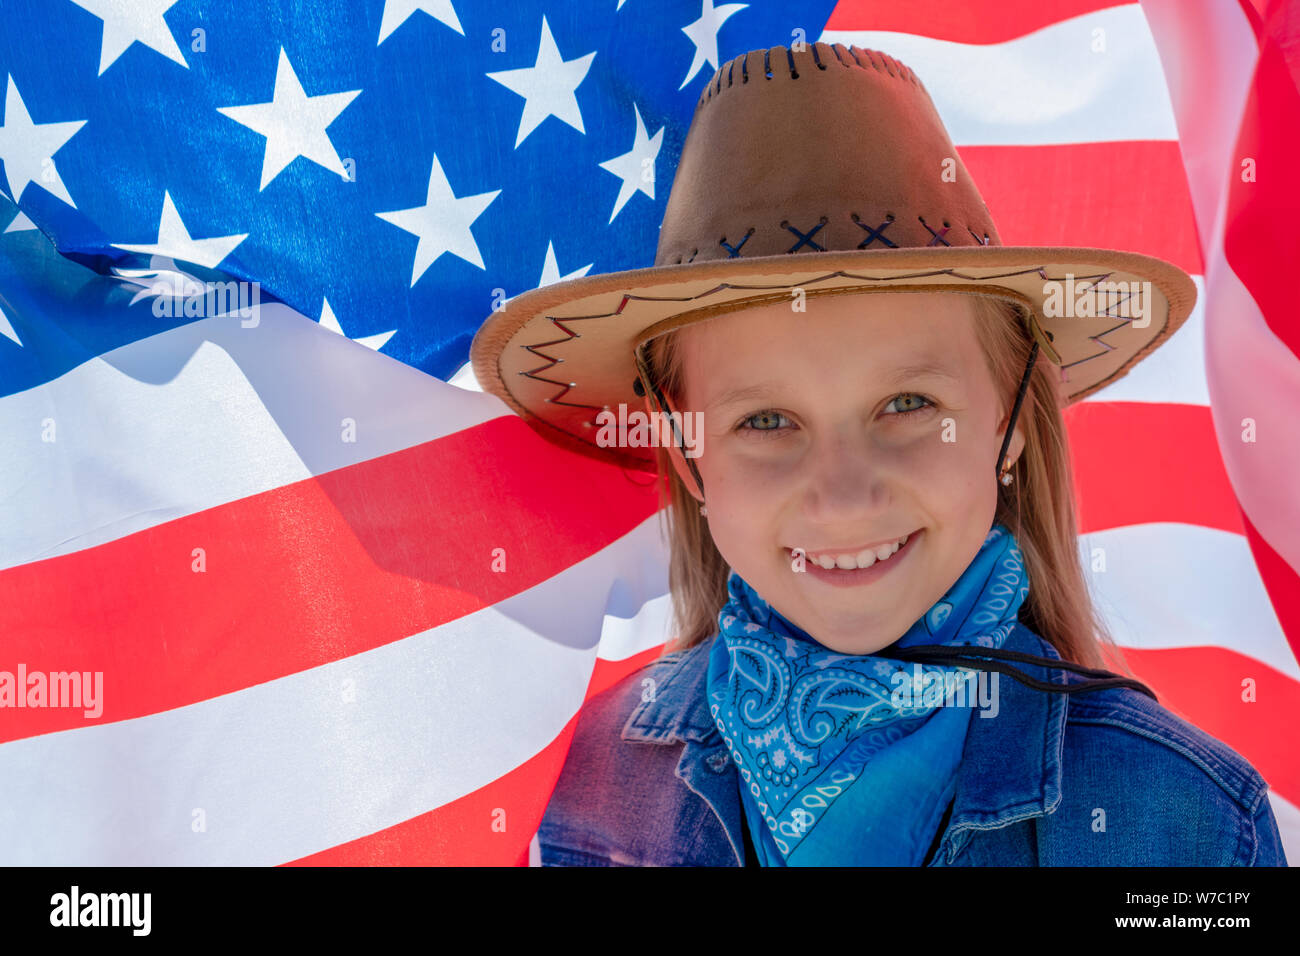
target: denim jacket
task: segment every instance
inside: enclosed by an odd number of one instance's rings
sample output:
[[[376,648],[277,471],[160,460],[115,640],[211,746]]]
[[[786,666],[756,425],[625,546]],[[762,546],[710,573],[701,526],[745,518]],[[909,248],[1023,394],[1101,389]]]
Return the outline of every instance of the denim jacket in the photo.
[[[1043,693],[1003,673],[998,679],[996,717],[973,712],[955,784],[955,795],[926,866],[1287,866],[1264,779],[1242,756],[1138,691],[1117,687],[1080,694]],[[571,747],[538,832],[541,865],[654,865],[739,866],[749,862],[736,766],[710,716],[705,695],[706,667],[713,639],[659,657],[591,699],[580,714]],[[1004,648],[1061,660],[1053,646],[1019,623]],[[1061,684],[1085,679],[1062,669],[1017,663],[1024,674]]]

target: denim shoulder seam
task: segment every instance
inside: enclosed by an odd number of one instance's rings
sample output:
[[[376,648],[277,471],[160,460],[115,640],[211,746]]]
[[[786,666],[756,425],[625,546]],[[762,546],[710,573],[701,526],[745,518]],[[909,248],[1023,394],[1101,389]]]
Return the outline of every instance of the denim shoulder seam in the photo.
[[[1196,739],[1171,727],[1167,723],[1155,721],[1135,710],[1105,715],[1076,715],[1073,700],[1068,722],[1074,724],[1112,726],[1156,742],[1181,755],[1199,767],[1245,812],[1253,814],[1267,789],[1267,784],[1253,767],[1243,771]]]
[[[1254,823],[1253,812],[1243,811],[1240,823],[1240,831],[1238,851],[1233,860],[1233,865],[1252,866],[1258,851],[1258,836]]]
[[[620,731],[620,738],[625,742],[636,742],[662,744],[669,741],[661,739],[657,741],[641,741],[629,740],[625,733],[634,725],[647,732],[662,736],[683,728],[703,734],[714,729],[711,724],[706,729],[684,724],[684,713],[670,707],[666,720],[661,718],[652,723],[642,720],[646,711],[662,701],[663,692],[673,686],[674,682],[689,670],[687,663],[709,643],[707,639],[689,648],[664,654],[627,676],[631,677],[648,667],[662,665],[668,669],[657,686],[655,701],[640,700],[633,706]]]

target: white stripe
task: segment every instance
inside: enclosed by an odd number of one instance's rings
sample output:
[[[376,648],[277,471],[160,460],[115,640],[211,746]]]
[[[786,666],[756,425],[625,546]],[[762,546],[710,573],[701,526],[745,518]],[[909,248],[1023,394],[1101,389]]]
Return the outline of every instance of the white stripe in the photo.
[[[1226,648],[1255,659],[1298,681],[1300,669],[1266,593],[1245,537],[1229,532],[1181,523],[1149,523],[1079,535],[1080,555],[1099,611],[1119,646],[1143,649],[1214,646]],[[1100,549],[1096,559],[1104,562],[1105,571],[1093,571],[1094,549]]]
[[[1152,35],[1140,6],[1136,3],[1105,9],[1064,20],[1012,40],[995,44],[964,44],[905,33],[878,31],[824,31],[819,40],[879,50],[897,58],[916,73],[934,101],[955,145],[1034,145],[1131,140],[1177,140],[1173,110]],[[1105,52],[1093,52],[1094,30],[1103,30]]]
[[[627,619],[667,587],[656,519],[652,518],[613,544],[525,593],[439,628],[339,661],[197,704],[127,721],[39,736],[0,745],[0,779],[6,782],[0,805],[0,865],[268,865],[288,862],[403,822],[493,782],[549,745],[581,706],[592,670],[604,613]],[[196,809],[205,814],[206,832],[191,831]]]
[[[0,569],[98,545],[161,523],[438,438],[511,412],[499,398],[455,387],[336,334],[280,304],[262,305],[260,325],[244,329],[238,316],[204,319],[127,345],[95,358],[40,386],[0,399],[0,431],[7,443],[0,459],[0,500],[5,504],[0,529]],[[344,440],[344,419],[355,421],[355,441]],[[52,426],[55,441],[42,440]]]

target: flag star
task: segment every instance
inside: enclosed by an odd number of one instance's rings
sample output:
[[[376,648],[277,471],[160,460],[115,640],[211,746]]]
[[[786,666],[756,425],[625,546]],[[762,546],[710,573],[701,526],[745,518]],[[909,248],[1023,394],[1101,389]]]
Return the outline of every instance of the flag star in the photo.
[[[322,311],[319,323],[321,326],[346,337],[327,299],[323,299]],[[389,331],[361,337],[352,338],[352,340],[379,352],[396,330]]]
[[[611,223],[634,193],[639,190],[654,200],[654,188],[655,163],[661,147],[664,132],[662,126],[652,139],[648,135],[638,108],[633,103],[636,125],[633,148],[628,152],[603,163],[599,166],[622,179],[619,194],[609,221]]]
[[[702,0],[702,10],[700,18],[682,29],[695,46],[694,58],[686,77],[678,90],[682,89],[691,81],[706,62],[717,68],[719,58],[717,35],[723,24],[732,15],[747,7],[747,4],[725,4],[715,8],[712,0]]]
[[[536,62],[534,66],[485,74],[526,99],[515,143],[515,148],[549,116],[555,116],[585,135],[581,112],[576,97],[576,89],[583,82],[596,52],[568,61],[563,61],[544,15]]]
[[[543,268],[540,280],[538,284],[538,288],[559,282],[585,276],[594,263],[590,263],[563,276],[559,275],[558,262],[554,252],[552,241],[548,241],[548,248],[545,256]]]
[[[429,267],[445,252],[450,252],[480,268],[486,269],[470,227],[502,190],[456,198],[435,153],[433,161],[424,205],[401,210],[376,213],[378,217],[418,237],[411,280],[412,287]]]
[[[0,335],[3,335],[11,339],[20,346],[23,344],[3,310],[4,309],[0,309]]]
[[[377,45],[381,43],[417,11],[422,11],[464,36],[464,32],[450,0],[385,0],[379,37]]]
[[[219,112],[265,137],[266,143],[259,191],[264,188],[297,157],[302,156],[346,179],[347,171],[325,130],[362,90],[310,96],[306,94],[282,46],[279,55],[272,101],[264,103],[218,108]]]
[[[20,211],[4,230],[5,233],[32,230],[37,228],[34,223],[23,213]]]
[[[157,241],[152,244],[130,244],[112,243],[113,246],[127,251],[179,260],[214,270],[227,255],[246,238],[248,234],[233,235],[203,239],[192,239],[169,195],[165,190]]]
[[[141,43],[188,69],[188,65],[163,16],[179,0],[71,0],[76,4],[103,21],[99,75],[103,74],[135,41]]]
[[[0,159],[4,165],[10,196],[14,203],[19,203],[27,185],[34,182],[71,206],[76,207],[59,175],[52,158],[84,124],[86,120],[34,124],[10,74],[7,81],[3,123],[0,127]]]
[[[559,282],[585,276],[594,263],[590,263],[565,275],[559,273],[558,262],[553,246],[553,241],[548,241],[548,246],[545,257],[540,279],[536,287],[539,288]],[[508,303],[515,297],[508,297],[504,303]]]

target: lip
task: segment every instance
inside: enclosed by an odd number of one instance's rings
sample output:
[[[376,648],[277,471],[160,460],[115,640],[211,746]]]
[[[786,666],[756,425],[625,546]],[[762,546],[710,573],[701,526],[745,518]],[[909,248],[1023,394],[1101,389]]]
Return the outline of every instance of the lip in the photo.
[[[908,541],[886,560],[873,563],[869,568],[858,568],[850,570],[836,569],[825,569],[810,559],[806,560],[804,573],[815,579],[836,587],[853,587],[869,584],[889,574],[894,567],[904,562],[913,549],[915,542],[923,536],[924,528],[908,534]],[[791,549],[786,548],[787,555],[792,555]]]

